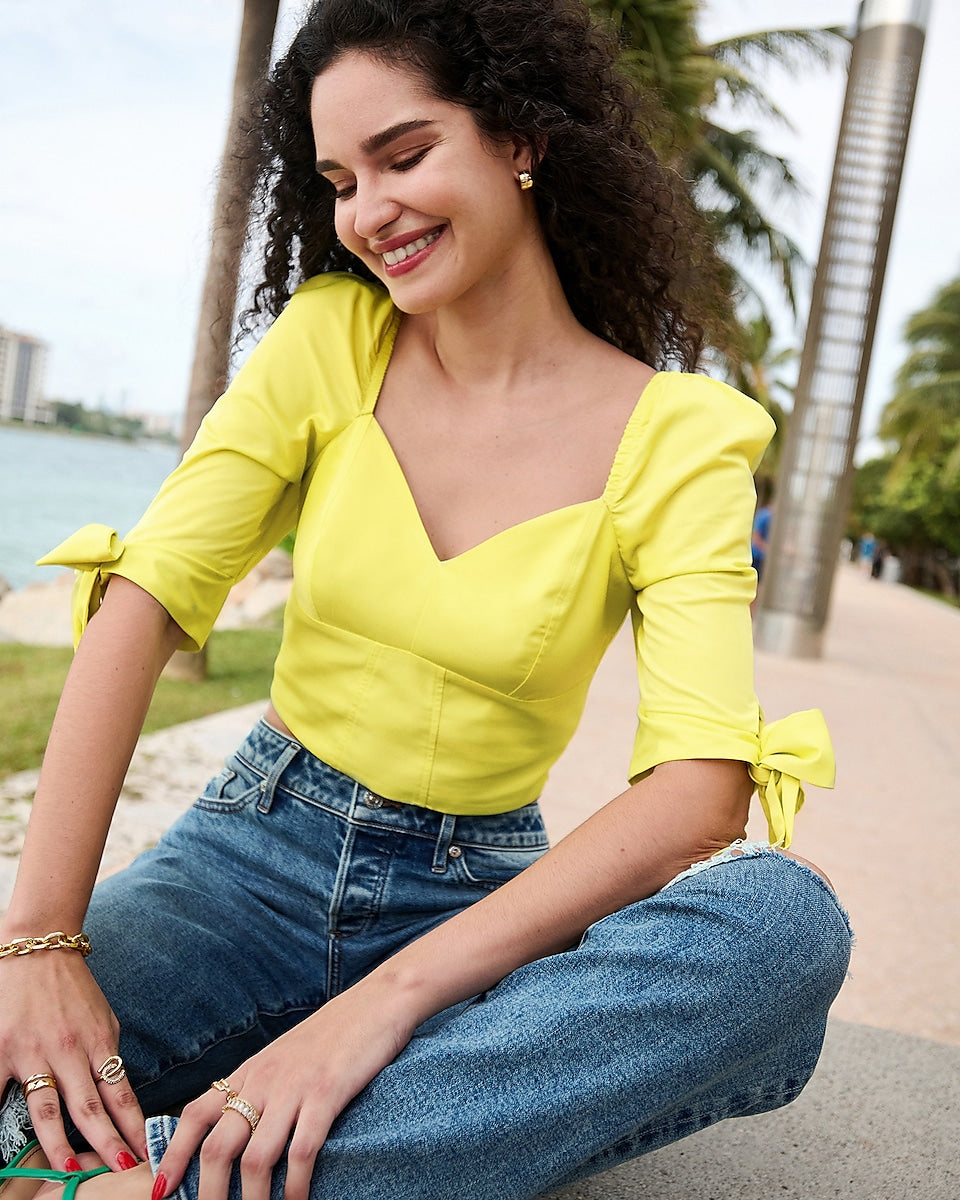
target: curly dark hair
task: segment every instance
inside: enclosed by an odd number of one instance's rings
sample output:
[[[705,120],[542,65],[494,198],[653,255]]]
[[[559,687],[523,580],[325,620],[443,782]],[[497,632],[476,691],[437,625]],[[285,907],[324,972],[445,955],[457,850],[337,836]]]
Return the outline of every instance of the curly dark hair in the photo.
[[[508,135],[523,138],[534,150],[535,195],[540,219],[566,298],[581,325],[625,351],[656,366],[696,367],[704,347],[706,329],[716,325],[725,305],[723,273],[678,174],[659,163],[643,130],[653,128],[657,110],[649,97],[641,97],[616,67],[617,43],[575,0],[317,0],[288,50],[272,71],[260,100],[260,165],[253,207],[267,236],[262,278],[241,324],[248,330],[264,316],[276,316],[300,281],[321,272],[348,271],[371,280],[371,274],[335,238],[333,188],[317,174],[309,108],[314,78],[346,51],[360,50],[422,72],[434,95],[469,108],[481,133],[493,139]],[[535,147],[547,147],[538,161]]]

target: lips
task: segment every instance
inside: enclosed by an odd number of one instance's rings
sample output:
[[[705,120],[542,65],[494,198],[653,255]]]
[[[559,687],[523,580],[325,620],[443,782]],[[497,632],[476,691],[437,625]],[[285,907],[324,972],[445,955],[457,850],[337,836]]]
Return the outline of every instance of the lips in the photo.
[[[394,249],[383,251],[382,256],[386,265],[394,266],[404,261],[437,240],[440,235],[440,229],[427,234]]]
[[[375,253],[379,254],[386,266],[396,266],[415,255],[437,240],[443,231],[443,226],[421,231],[415,231],[394,237],[373,248]]]

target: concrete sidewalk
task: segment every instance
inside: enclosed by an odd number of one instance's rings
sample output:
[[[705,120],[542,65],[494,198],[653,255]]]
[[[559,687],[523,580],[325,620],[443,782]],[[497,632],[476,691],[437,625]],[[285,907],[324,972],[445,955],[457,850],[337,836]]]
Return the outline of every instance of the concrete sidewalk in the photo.
[[[834,743],[839,769],[835,790],[807,789],[807,803],[798,817],[793,849],[818,863],[832,881],[850,915],[858,938],[850,975],[833,1012],[839,1018],[960,1045],[960,611],[901,586],[866,579],[853,567],[842,567],[837,576],[824,658],[817,660],[794,660],[761,653],[757,655],[757,692],[769,721],[806,707],[823,709]],[[597,673],[580,730],[553,772],[542,800],[554,839],[581,821],[590,807],[621,791],[635,726],[636,676],[628,628],[619,635]],[[750,833],[763,838],[767,826],[757,805]]]
[[[821,1065],[798,1102],[777,1113],[725,1123],[559,1194],[562,1200],[704,1200],[845,1197],[854,1200],[960,1200],[960,873],[955,864],[960,837],[960,612],[899,586],[870,580],[847,566],[837,576],[825,657],[814,662],[758,655],[757,690],[769,720],[809,706],[824,709],[840,764],[835,791],[809,789],[793,847],[827,871],[848,910],[857,936],[850,976],[835,1006]],[[238,741],[264,706],[251,705],[144,738],[128,778],[103,867],[113,871],[159,835]],[[554,840],[623,788],[635,723],[636,675],[626,630],[612,645],[593,685],[581,729],[552,774],[542,802]],[[6,904],[19,836],[35,777],[27,773],[0,783],[0,912]],[[752,821],[751,834],[764,836],[762,815]]]
[[[902,587],[873,581],[846,565],[838,573],[824,658],[798,661],[759,653],[756,673],[758,694],[769,719],[809,707],[822,707],[834,738],[839,778],[834,792],[808,788],[806,806],[798,818],[794,848],[827,871],[849,912],[857,938],[849,977],[835,1005],[821,1063],[798,1102],[775,1113],[724,1123],[556,1195],[558,1200],[805,1200],[839,1196],[852,1200],[958,1200],[960,1193],[960,612]],[[628,637],[621,636],[602,665],[580,731],[554,772],[543,802],[558,834],[576,823],[584,796],[614,794],[633,733],[634,670]],[[762,837],[765,826],[761,815],[751,822],[751,832]]]

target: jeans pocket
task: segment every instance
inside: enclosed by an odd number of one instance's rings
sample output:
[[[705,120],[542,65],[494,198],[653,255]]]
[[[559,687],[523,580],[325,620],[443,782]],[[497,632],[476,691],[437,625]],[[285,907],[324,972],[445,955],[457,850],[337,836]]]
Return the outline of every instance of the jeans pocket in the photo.
[[[195,803],[195,807],[210,812],[225,813],[238,812],[259,796],[262,781],[262,777],[234,756],[228,760],[223,769],[208,782],[200,796]]]
[[[493,891],[528,867],[546,852],[548,845],[530,847],[461,845],[459,857],[452,859],[455,871],[469,884]]]

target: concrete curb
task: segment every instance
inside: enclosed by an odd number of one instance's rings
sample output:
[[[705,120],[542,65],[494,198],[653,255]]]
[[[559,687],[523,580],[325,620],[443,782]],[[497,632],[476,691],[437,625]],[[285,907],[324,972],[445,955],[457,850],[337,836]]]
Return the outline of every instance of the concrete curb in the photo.
[[[552,1195],[551,1200],[815,1200],[837,1197],[846,1200],[956,1200],[960,1195],[960,1048],[844,1022],[831,1021],[820,1066],[799,1099],[787,1107],[761,1116],[724,1121],[691,1137]]]

